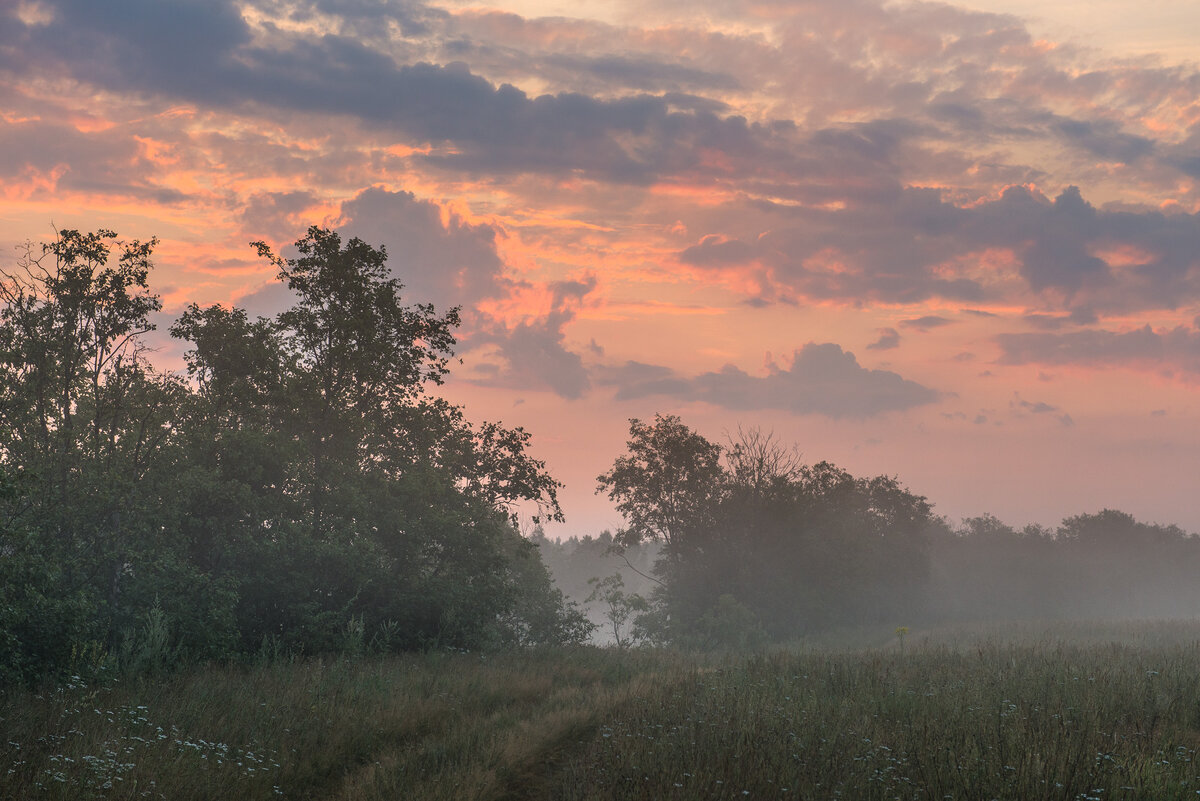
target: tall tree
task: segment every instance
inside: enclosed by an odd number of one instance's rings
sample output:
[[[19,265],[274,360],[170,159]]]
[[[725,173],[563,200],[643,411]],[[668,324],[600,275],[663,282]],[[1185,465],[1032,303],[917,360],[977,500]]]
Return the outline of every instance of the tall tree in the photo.
[[[71,599],[71,615],[89,615],[89,620],[62,621],[64,628],[111,648],[172,559],[164,552],[164,521],[158,515],[166,490],[163,480],[176,453],[175,411],[187,391],[175,377],[156,373],[145,358],[141,336],[153,329],[149,316],[161,307],[147,284],[154,241],[121,243],[110,230],[87,234],[65,229],[38,251],[31,246],[14,270],[0,270],[0,468],[18,479],[23,489],[24,511],[10,519],[6,535],[18,539],[6,545],[15,559],[47,565],[37,585],[47,598]],[[41,660],[61,659],[74,643],[66,636],[56,657],[43,653]]]
[[[690,537],[712,527],[714,506],[721,492],[724,475],[720,462],[721,448],[690,429],[675,415],[656,415],[653,425],[631,418],[627,453],[617,458],[611,469],[598,477],[598,491],[605,492],[625,519],[627,525],[615,536],[619,544],[633,544],[646,540],[662,542],[667,559],[677,559]]]
[[[406,306],[402,301],[402,285],[386,268],[386,251],[354,238],[343,246],[339,233],[313,226],[295,246],[300,255],[293,260],[276,256],[264,242],[253,243],[260,255],[278,267],[278,276],[297,297],[295,304],[277,318],[278,327],[297,365],[288,394],[296,413],[293,419],[308,430],[298,432],[308,443],[311,457],[310,508],[316,527],[338,525],[338,521],[328,519],[331,509],[346,506],[347,496],[335,497],[334,489],[354,466],[373,455],[373,448],[388,440],[396,414],[409,408],[423,392],[426,382],[441,383],[455,342],[453,332],[460,319],[456,308],[439,317],[430,305]]]
[[[857,478],[830,464],[803,465],[794,448],[784,448],[773,436],[754,430],[744,432],[726,448],[713,444],[672,416],[658,416],[652,426],[632,419],[628,449],[599,480],[600,491],[607,491],[627,520],[617,539],[626,544],[652,538],[664,542],[664,557],[655,568],[663,583],[655,612],[661,632],[680,641],[711,639],[715,619],[759,619],[770,633],[783,638],[831,624],[873,621],[917,614],[928,574],[928,555],[923,536],[932,521],[930,505],[889,477]]]
[[[385,251],[353,238],[344,244],[338,233],[314,227],[295,246],[298,258],[277,257],[263,242],[254,244],[296,296],[295,304],[272,320],[249,321],[243,310],[189,308],[171,331],[194,345],[187,357],[207,426],[195,452],[212,451],[202,473],[219,477],[220,496],[248,495],[260,512],[250,519],[267,530],[239,535],[246,543],[241,564],[286,566],[253,583],[242,581],[243,631],[250,637],[288,632],[307,643],[334,638],[347,617],[366,614],[370,623],[399,622],[398,642],[413,644],[437,638],[463,641],[494,637],[497,619],[511,620],[523,594],[516,575],[537,577],[537,571],[514,571],[516,561],[537,559],[507,520],[517,505],[530,502],[551,517],[561,517],[556,496],[558,485],[527,452],[528,433],[491,423],[473,427],[459,408],[425,392],[446,375],[459,319],[455,308],[440,315],[431,305],[404,305],[403,286],[387,269]],[[192,538],[209,546],[239,528],[227,521]],[[249,473],[218,461],[231,445],[257,467]],[[204,507],[215,488],[196,497]]]

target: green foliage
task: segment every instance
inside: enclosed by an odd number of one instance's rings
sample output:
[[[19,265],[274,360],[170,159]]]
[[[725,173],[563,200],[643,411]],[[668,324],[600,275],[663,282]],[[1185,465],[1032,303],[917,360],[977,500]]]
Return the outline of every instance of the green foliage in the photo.
[[[677,416],[656,415],[653,426],[631,418],[627,454],[617,458],[611,470],[598,477],[599,490],[606,493],[626,520],[626,527],[616,534],[617,544],[630,545],[646,540],[657,540],[663,542],[668,560],[680,558],[679,551],[711,528],[713,505],[718,499],[723,478],[720,461],[721,449],[686,427]]]
[[[67,230],[37,253],[31,248],[14,270],[0,270],[0,470],[15,479],[20,491],[0,499],[0,572],[23,577],[24,588],[9,593],[6,671],[30,677],[46,670],[64,670],[71,651],[96,640],[110,650],[120,643],[120,632],[136,615],[147,584],[158,580],[159,555],[171,550],[158,512],[169,493],[165,480],[177,448],[172,416],[187,391],[178,378],[157,374],[144,359],[140,336],[153,328],[148,316],[161,307],[146,285],[153,242],[120,243],[110,230],[87,234]],[[53,643],[37,629],[54,625]],[[109,262],[115,244],[118,250],[115,264]]]
[[[160,303],[147,287],[154,243],[120,243],[109,230],[86,235],[69,230],[0,276],[0,592],[0,683],[69,670],[73,657],[99,643],[105,659],[129,674],[150,674],[180,662],[277,653],[346,653],[439,646],[470,648],[582,640],[588,633],[586,620],[567,604],[513,524],[515,507],[531,503],[547,518],[561,519],[556,483],[528,453],[529,433],[494,423],[470,424],[461,409],[425,394],[448,370],[459,312],[405,305],[383,250],[314,226],[296,245],[298,259],[279,258],[258,242],[298,301],[274,319],[250,320],[244,310],[190,305],[171,327],[171,334],[189,344],[186,378],[154,372],[140,340]]]
[[[143,614],[141,626],[125,632],[122,644],[116,656],[119,671],[125,676],[138,677],[160,674],[175,666],[179,659],[178,646],[174,645],[170,622],[158,602]]]
[[[0,557],[0,684],[34,681],[50,668],[65,669],[73,666],[77,652],[87,644],[104,639],[105,631],[95,612],[100,602],[88,588],[68,584],[68,576],[57,556],[48,558],[36,535],[27,531],[19,535],[8,531],[3,539],[4,552]]]

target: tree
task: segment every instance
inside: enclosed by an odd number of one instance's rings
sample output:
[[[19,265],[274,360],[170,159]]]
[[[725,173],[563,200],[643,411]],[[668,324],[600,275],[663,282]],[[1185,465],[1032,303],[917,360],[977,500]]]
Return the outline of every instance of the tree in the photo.
[[[910,616],[919,610],[929,573],[925,532],[933,523],[929,504],[890,477],[857,478],[829,463],[802,464],[796,450],[757,430],[744,431],[724,449],[687,428],[677,417],[657,416],[654,426],[631,420],[629,448],[599,480],[600,491],[608,491],[628,525],[617,537],[626,543],[655,538],[664,542],[664,557],[654,568],[665,585],[653,596],[657,607],[639,620],[641,627],[678,642],[713,642],[712,631],[742,619],[760,621],[765,631],[781,639],[838,623],[878,621],[895,615]]]
[[[196,587],[195,572],[175,553],[161,512],[171,489],[166,484],[178,454],[178,428],[173,424],[187,390],[176,377],[157,373],[146,359],[141,336],[153,329],[148,317],[162,305],[147,287],[154,241],[121,243],[107,230],[86,234],[66,229],[37,253],[31,245],[15,269],[0,271],[0,468],[23,484],[21,508],[5,525],[6,569],[26,564],[25,583],[36,591],[24,601],[65,612],[56,649],[31,656],[37,636],[18,637],[23,653],[11,657],[42,669],[66,663],[71,651],[93,642],[109,650],[119,643],[123,630],[158,587],[172,588],[164,603],[170,609],[216,598]]]
[[[668,559],[679,559],[681,549],[690,539],[713,526],[713,507],[720,495],[724,474],[720,463],[721,448],[690,429],[676,416],[656,415],[652,426],[631,418],[627,454],[617,457],[611,470],[598,477],[598,490],[607,493],[625,519],[627,525],[616,534],[618,544],[629,545],[648,540],[662,542]]]
[[[189,343],[186,377],[155,371],[141,342],[161,304],[147,286],[154,242],[121,243],[111,231],[67,232],[0,275],[0,683],[66,669],[85,652],[93,659],[148,663],[251,654],[266,640],[303,652],[333,651],[371,640],[401,649],[439,645],[476,647],[586,639],[588,624],[553,587],[535,549],[512,525],[517,508],[533,505],[546,517],[561,519],[556,482],[529,452],[530,434],[496,423],[470,424],[461,409],[427,393],[448,371],[459,314],[403,304],[401,283],[387,272],[385,251],[316,227],[295,245],[300,258],[286,260],[257,245],[298,298],[293,307],[274,318],[252,320],[242,309],[190,305],[171,327],[172,335]]]
[[[588,584],[594,588],[586,600],[587,603],[600,602],[603,606],[605,616],[611,628],[614,642],[620,649],[630,644],[630,638],[626,636],[626,628],[636,613],[645,613],[650,609],[647,601],[636,593],[626,593],[623,579],[619,572],[603,578],[596,577],[589,579]]]
[[[404,305],[401,283],[388,272],[384,250],[315,226],[295,245],[299,258],[279,258],[264,243],[253,243],[297,297],[296,303],[273,320],[250,321],[242,310],[189,308],[171,331],[194,345],[187,358],[199,395],[196,455],[205,455],[197,471],[210,479],[195,500],[199,510],[218,498],[243,498],[231,508],[256,510],[234,521],[220,515],[190,539],[215,554],[229,548],[229,532],[235,532],[242,563],[266,573],[255,582],[241,579],[243,638],[283,635],[297,644],[334,643],[350,618],[369,626],[397,626],[388,639],[402,647],[436,642],[475,645],[553,635],[545,617],[570,613],[537,579],[536,570],[520,567],[531,557],[509,521],[520,503],[534,504],[545,516],[562,519],[556,495],[559,485],[528,452],[529,433],[490,422],[473,427],[460,408],[427,394],[426,387],[441,383],[452,357],[458,310],[439,314],[431,305]],[[536,625],[513,622],[538,607],[544,620]],[[242,458],[232,466],[223,457],[232,447]],[[525,634],[500,635],[498,620],[509,630]]]
[[[739,427],[737,437],[730,437],[722,455],[731,481],[737,486],[761,493],[779,484],[796,480],[802,475],[805,466],[798,446],[787,447],[771,432],[754,427],[746,429]]]
[[[104,230],[88,234],[65,229],[35,257],[31,245],[15,271],[0,270],[0,365],[3,393],[0,410],[7,427],[6,447],[48,459],[55,454],[63,456],[53,477],[62,500],[67,500],[67,459],[82,447],[95,453],[103,446],[104,399],[102,391],[115,368],[142,363],[139,336],[153,329],[147,318],[162,305],[147,289],[149,258],[156,241],[123,243],[116,266],[109,265],[114,232]],[[95,414],[81,426],[77,418],[82,406],[90,405]]]
[[[373,248],[355,237],[343,246],[338,233],[313,226],[295,246],[301,257],[291,260],[276,256],[264,242],[251,243],[278,269],[278,276],[297,297],[295,304],[277,317],[277,329],[295,365],[288,391],[300,429],[294,433],[307,444],[311,475],[308,482],[310,512],[315,526],[332,528],[342,525],[345,515],[330,516],[335,509],[345,509],[351,498],[335,494],[335,487],[345,487],[342,479],[394,433],[394,417],[423,393],[426,382],[441,383],[455,342],[452,331],[459,321],[457,308],[440,317],[430,305],[406,306],[402,301],[402,283],[388,273],[384,248]]]

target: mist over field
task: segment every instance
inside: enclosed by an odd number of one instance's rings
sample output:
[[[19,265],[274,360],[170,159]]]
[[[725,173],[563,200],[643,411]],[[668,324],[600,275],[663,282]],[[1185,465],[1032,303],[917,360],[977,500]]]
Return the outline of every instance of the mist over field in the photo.
[[[912,608],[885,599],[880,605],[879,622],[895,621],[897,625],[986,625],[999,622],[1076,621],[1146,621],[1158,619],[1194,619],[1200,612],[1200,594],[1195,579],[1200,541],[1176,527],[1144,524],[1121,512],[1106,510],[1069,519],[1057,531],[1031,525],[1018,530],[988,516],[969,519],[954,527],[941,521],[930,531],[923,601]],[[619,575],[623,593],[651,597],[657,586],[651,574],[657,548],[613,551],[611,533],[558,541],[534,538],[557,586],[570,599],[579,602],[597,628],[591,641],[616,645],[611,609],[596,589],[597,579]],[[634,636],[632,614],[617,627],[621,638]],[[764,624],[770,630],[788,630],[791,624],[773,618]],[[796,629],[799,635],[821,632],[820,624]],[[787,609],[785,618],[797,612]]]
[[[661,637],[673,628],[676,636],[716,646],[723,635],[745,645],[758,636],[777,641],[803,637],[836,627],[1053,620],[1133,620],[1195,618],[1200,611],[1200,588],[1193,579],[1200,564],[1200,538],[1174,525],[1149,524],[1112,508],[1069,517],[1053,530],[1033,524],[1017,529],[988,514],[953,523],[935,515],[931,504],[890,477],[856,478],[829,463],[805,464],[796,449],[757,429],[744,430],[724,447],[707,441],[676,418],[658,416],[653,426],[633,420],[628,451],[600,481],[626,515],[630,525],[616,533],[557,542],[535,538],[560,590],[586,607],[605,642]],[[631,598],[653,602],[639,609]]]

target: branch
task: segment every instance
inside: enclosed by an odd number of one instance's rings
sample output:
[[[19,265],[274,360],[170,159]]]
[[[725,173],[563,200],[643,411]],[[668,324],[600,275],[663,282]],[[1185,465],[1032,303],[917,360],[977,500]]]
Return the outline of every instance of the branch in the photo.
[[[633,572],[646,579],[652,581],[665,588],[667,586],[665,582],[651,575],[646,574],[633,565],[628,559],[623,550],[619,551],[615,548],[610,548],[610,553],[619,556]]]

